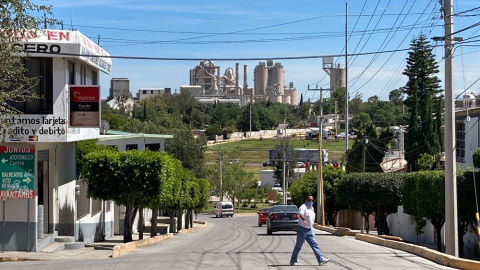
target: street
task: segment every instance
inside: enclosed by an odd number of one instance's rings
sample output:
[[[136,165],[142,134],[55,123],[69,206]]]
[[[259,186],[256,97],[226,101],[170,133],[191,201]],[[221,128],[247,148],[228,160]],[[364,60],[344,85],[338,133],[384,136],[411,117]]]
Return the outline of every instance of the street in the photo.
[[[276,232],[272,235],[266,235],[266,226],[258,227],[256,215],[244,215],[238,214],[231,218],[217,218],[213,215],[201,215],[196,219],[208,222],[208,227],[199,232],[190,234],[178,235],[157,245],[141,248],[114,259],[102,259],[63,261],[6,262],[0,264],[1,270],[14,269],[33,269],[37,270],[46,269],[129,269],[223,269],[290,269],[294,268],[301,269],[437,269],[454,269],[436,264],[430,261],[408,253],[371,244],[357,240],[350,236],[338,237],[322,231],[315,230],[317,240],[322,251],[331,260],[326,266],[319,266],[310,247],[305,243],[299,255],[299,267],[290,266],[289,261],[296,237],[296,232]]]

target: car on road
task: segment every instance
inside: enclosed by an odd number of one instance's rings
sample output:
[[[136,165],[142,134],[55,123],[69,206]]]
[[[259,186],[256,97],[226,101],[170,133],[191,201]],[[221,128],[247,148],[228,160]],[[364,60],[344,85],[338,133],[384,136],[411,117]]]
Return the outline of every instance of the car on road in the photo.
[[[335,139],[344,138],[346,137],[346,133],[345,132],[341,132],[341,133],[335,135]]]
[[[214,209],[215,216],[218,218],[219,217],[227,216],[233,217],[234,213],[234,209],[233,204],[232,202],[220,201],[215,204]]]
[[[263,163],[263,167],[271,166],[275,166],[275,162],[273,161],[268,161]]]
[[[267,218],[267,234],[270,235],[274,232],[279,231],[296,231],[298,224],[298,220],[299,216],[298,209],[295,205],[275,205],[271,207],[270,212]]]
[[[279,185],[281,184],[274,184],[272,188],[271,189],[278,192],[283,192],[283,190],[281,186]]]
[[[265,224],[266,224],[267,217],[270,211],[270,208],[263,208],[257,213],[258,215],[258,226],[260,227]]]

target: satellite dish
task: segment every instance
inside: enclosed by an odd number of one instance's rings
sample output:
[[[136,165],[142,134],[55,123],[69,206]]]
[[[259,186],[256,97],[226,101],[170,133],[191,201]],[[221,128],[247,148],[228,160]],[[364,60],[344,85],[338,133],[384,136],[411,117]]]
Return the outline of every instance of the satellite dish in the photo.
[[[105,134],[110,128],[109,122],[106,120],[101,120],[101,125],[100,130],[101,134],[105,135]]]

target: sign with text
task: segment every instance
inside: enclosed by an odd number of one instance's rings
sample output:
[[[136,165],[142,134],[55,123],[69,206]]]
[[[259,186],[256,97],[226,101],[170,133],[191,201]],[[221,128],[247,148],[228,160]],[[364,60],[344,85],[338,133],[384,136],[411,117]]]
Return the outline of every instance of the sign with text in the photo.
[[[34,173],[35,147],[31,145],[24,145],[12,146],[0,145],[0,170],[1,174],[0,193],[0,199],[27,199],[34,198],[34,186],[35,180]]]
[[[70,100],[70,127],[100,127],[100,86],[69,86]]]

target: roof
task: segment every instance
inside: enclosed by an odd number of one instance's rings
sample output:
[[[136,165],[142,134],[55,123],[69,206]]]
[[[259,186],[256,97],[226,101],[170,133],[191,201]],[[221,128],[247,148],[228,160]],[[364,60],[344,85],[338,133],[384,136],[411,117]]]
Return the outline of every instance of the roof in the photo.
[[[106,135],[102,135],[101,134],[97,141],[104,141],[115,140],[133,138],[155,138],[172,139],[174,135],[156,134],[152,134],[134,133],[124,132],[122,131],[110,130],[106,132]]]

